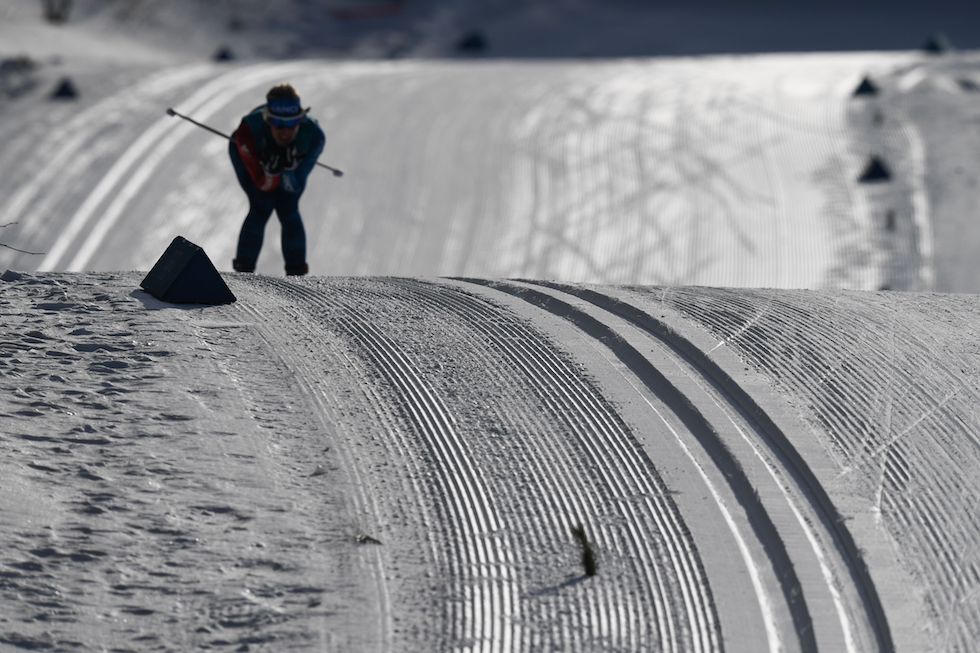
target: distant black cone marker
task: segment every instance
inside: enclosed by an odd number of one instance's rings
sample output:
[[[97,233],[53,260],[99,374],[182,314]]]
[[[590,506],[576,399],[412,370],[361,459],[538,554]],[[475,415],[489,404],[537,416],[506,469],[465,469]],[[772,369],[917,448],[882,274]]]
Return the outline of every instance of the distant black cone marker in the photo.
[[[872,156],[857,180],[861,183],[876,183],[887,182],[891,180],[892,176],[891,172],[883,160],[876,156]]]
[[[865,76],[853,92],[853,97],[871,96],[875,96],[879,94],[879,90],[877,86],[869,77]]]

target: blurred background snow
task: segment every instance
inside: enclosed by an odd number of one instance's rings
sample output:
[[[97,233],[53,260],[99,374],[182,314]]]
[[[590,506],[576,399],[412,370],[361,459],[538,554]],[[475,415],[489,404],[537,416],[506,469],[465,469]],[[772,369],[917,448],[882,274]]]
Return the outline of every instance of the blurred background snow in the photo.
[[[143,80],[160,71],[197,66],[225,60],[246,64],[270,60],[365,61],[415,60],[428,67],[437,62],[497,62],[511,71],[486,83],[466,73],[458,84],[493,85],[469,90],[470,99],[484,97],[466,117],[481,130],[520,94],[517,70],[540,64],[606,61],[628,59],[625,64],[669,61],[676,71],[668,80],[660,70],[630,80],[630,97],[643,97],[647,107],[679,112],[673,126],[682,137],[695,114],[712,126],[713,141],[738,140],[740,129],[720,108],[732,104],[704,87],[760,77],[745,97],[785,97],[818,111],[839,111],[862,74],[871,74],[884,90],[881,98],[855,103],[848,110],[848,154],[862,167],[869,154],[886,155],[900,169],[888,196],[876,189],[860,202],[847,200],[846,218],[879,210],[891,243],[895,211],[916,216],[932,230],[925,253],[905,256],[906,238],[899,247],[865,239],[846,265],[873,249],[896,264],[881,265],[883,282],[857,283],[842,273],[835,286],[977,292],[971,263],[980,244],[980,231],[973,228],[980,156],[979,106],[980,75],[980,3],[942,0],[936,2],[752,1],[697,0],[660,2],[633,0],[225,0],[0,0],[0,135],[9,148],[0,160],[21,162],[6,171],[5,194],[9,197],[36,182],[35,164],[53,153],[37,152],[39,138],[55,139],[54,130],[82,108],[119,93],[120,102]],[[405,176],[398,171],[384,184],[358,188],[357,163],[376,142],[386,158],[407,157],[416,151],[404,135],[407,97],[380,82],[372,97],[373,131],[356,142],[333,138],[331,154],[351,172],[342,188],[365,203],[384,185],[394,207],[413,206],[412,184],[404,183],[404,197],[389,187]],[[58,220],[67,220],[82,200],[71,199],[57,212],[40,215],[14,200],[17,210],[0,211],[0,223],[22,221],[4,232],[5,243],[34,251],[51,250]],[[86,184],[96,185],[106,171],[93,168],[69,189],[62,174],[59,188],[36,188],[33,195],[83,197]],[[345,208],[342,219],[359,225],[399,211],[362,204]],[[786,216],[825,207],[805,193],[788,198]],[[769,115],[756,111],[759,122],[786,120],[791,129],[798,108]],[[114,145],[107,130],[92,149],[97,153],[127,146],[129,135]],[[935,261],[935,274],[920,275],[907,261],[916,257]],[[83,100],[75,105],[47,101],[57,88],[68,97],[78,88]],[[62,22],[45,19],[45,7],[62,2],[68,10]],[[590,84],[617,86],[615,74],[591,70]],[[316,108],[342,106],[328,83]],[[573,113],[577,99],[550,108],[556,112],[544,124]],[[444,160],[458,155],[453,144],[440,141],[438,129],[432,133]],[[33,259],[6,252],[10,266],[31,267]],[[683,87],[694,98],[675,106],[671,89]],[[223,157],[220,142],[202,141],[217,161]],[[345,196],[334,192],[322,205],[342,207]],[[862,53],[853,61],[811,53]],[[428,98],[457,96],[443,87],[430,89]],[[356,273],[408,273],[416,270],[357,269]],[[856,178],[837,163],[826,174]],[[126,125],[110,121],[102,128],[122,134]],[[955,57],[931,57],[927,49],[958,53]],[[324,80],[343,77],[337,69],[323,71]],[[769,62],[753,54],[788,53]],[[31,237],[46,221],[47,237]],[[676,282],[706,282],[701,278],[669,278]],[[190,191],[177,187],[172,195],[184,199]],[[816,156],[812,148],[803,148],[800,158]],[[228,179],[214,175],[212,182],[225,185]],[[377,100],[394,105],[387,114]],[[780,279],[769,279],[765,285],[782,286]],[[460,164],[456,158],[440,174]]]
[[[980,3],[944,0],[923,3],[909,0],[886,2],[735,0],[644,1],[640,0],[229,0],[72,0],[66,21],[60,27],[43,21],[44,5],[65,0],[5,0],[0,6],[0,54],[9,56],[21,53],[33,56],[83,56],[111,62],[123,55],[130,61],[145,58],[183,59],[214,55],[221,48],[243,58],[342,57],[373,58],[408,57],[636,57],[765,52],[914,50],[938,34],[960,49],[980,46]],[[98,45],[79,35],[80,31],[98,35]]]

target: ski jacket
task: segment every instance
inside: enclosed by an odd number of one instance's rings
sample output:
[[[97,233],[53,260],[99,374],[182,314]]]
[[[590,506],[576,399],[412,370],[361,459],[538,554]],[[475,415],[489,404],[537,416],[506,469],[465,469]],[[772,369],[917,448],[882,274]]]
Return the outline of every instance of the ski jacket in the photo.
[[[280,189],[299,195],[305,190],[306,181],[325,145],[325,135],[315,120],[307,116],[302,118],[295,141],[283,148],[275,142],[270,129],[263,117],[264,105],[258,107],[245,116],[231,137],[231,143],[237,152],[246,171],[258,190],[268,192]]]

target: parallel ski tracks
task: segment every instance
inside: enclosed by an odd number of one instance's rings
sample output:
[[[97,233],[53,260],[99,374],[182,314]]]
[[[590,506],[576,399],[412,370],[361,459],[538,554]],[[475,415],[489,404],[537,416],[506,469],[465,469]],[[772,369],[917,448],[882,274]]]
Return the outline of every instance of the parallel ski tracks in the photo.
[[[448,540],[430,543],[447,566],[458,601],[449,601],[450,642],[476,650],[497,651],[573,650],[650,650],[707,652],[723,650],[709,587],[693,542],[665,487],[616,412],[546,336],[506,309],[453,287],[409,280],[338,284],[323,289],[265,278],[255,283],[297,300],[298,312],[307,313],[319,326],[352,340],[381,382],[378,400],[397,403],[403,424],[385,427],[401,451],[427,451],[421,465],[429,474],[429,484],[414,489],[434,503],[438,519],[448,523]],[[457,421],[451,401],[441,397],[439,383],[419,373],[420,364],[404,346],[387,335],[367,307],[396,308],[398,303],[458,323],[481,368],[500,375],[487,380],[497,394],[482,407],[491,422],[502,425],[508,436],[507,457],[486,444],[484,434],[464,430]],[[620,560],[621,574],[600,575],[588,582],[572,579],[541,591],[539,563],[544,552],[575,546],[567,530],[577,519],[585,522],[599,549]],[[515,465],[525,484],[522,496],[511,487]],[[532,386],[536,402],[519,395]],[[587,475],[576,469],[586,460]],[[609,525],[610,510],[617,516]]]
[[[315,359],[301,351],[305,342],[316,342],[322,346],[322,340],[316,330],[311,328],[294,307],[287,305],[270,309],[264,304],[260,305],[242,302],[236,306],[257,318],[261,331],[278,355],[297,372],[298,380],[322,412],[322,417],[341,415],[345,411],[340,399],[334,392],[324,392],[317,382],[320,376]],[[394,651],[392,644],[391,601],[386,583],[383,563],[379,556],[372,561],[374,581],[378,589],[378,609],[380,614],[379,635],[381,650]],[[353,481],[353,491],[351,495],[366,527],[370,525],[371,517],[378,514],[375,498],[367,491],[359,466],[350,453],[339,447],[341,456],[346,460],[347,470]],[[289,334],[292,345],[288,347],[277,347],[276,342],[282,342],[281,321],[287,321],[299,327],[299,332]],[[380,398],[374,395],[370,386],[361,386],[371,405],[380,402]],[[390,424],[386,414],[378,412],[377,417],[389,432],[396,430]],[[417,474],[410,474],[408,478],[417,479]],[[428,524],[428,520],[423,514],[422,522]],[[340,356],[344,356],[343,352],[337,352]]]
[[[720,395],[724,397],[734,390],[736,395],[727,397],[735,414],[755,415],[753,427],[760,438],[760,443],[787,466],[786,472],[800,485],[799,491],[809,504],[820,525],[826,532],[826,538],[841,556],[849,578],[861,603],[870,642],[878,651],[890,651],[894,649],[889,626],[872,580],[855,542],[812,473],[765,414],[746,393],[728,383]],[[613,297],[583,288],[545,282],[528,282],[531,286],[536,285],[589,302],[613,315],[625,319],[658,340],[665,338],[652,324],[656,322],[638,310]],[[690,355],[689,343],[680,344],[681,338],[663,340],[667,346],[693,369],[704,375],[707,385],[715,385],[722,381],[723,371],[712,372],[704,354]],[[476,282],[520,297],[546,310],[551,310],[545,296],[535,299],[536,292],[520,284]],[[848,647],[852,650],[859,646],[848,632],[853,626],[848,623],[851,619],[838,609],[842,619],[841,625],[849,642]],[[556,314],[568,318],[568,311],[576,311],[569,304]],[[797,623],[798,635],[803,636],[799,629],[803,621]],[[808,648],[804,639],[800,641],[804,649]],[[828,578],[828,585],[837,584]],[[799,592],[805,588],[799,585]]]
[[[64,192],[52,192],[60,179],[62,186],[71,187],[72,192],[85,188],[81,178],[100,156],[104,156],[105,144],[95,142],[104,137],[102,132],[119,128],[116,123],[124,113],[145,110],[148,104],[153,105],[185,86],[193,84],[208,76],[214,75],[217,68],[212,64],[198,64],[152,74],[127,89],[125,93],[118,93],[81,111],[73,108],[73,113],[45,132],[40,139],[23,139],[24,145],[31,151],[50,152],[50,158],[36,172],[28,183],[23,184],[0,204],[0,224],[20,220],[23,224],[22,233],[31,240],[46,228],[46,221],[36,218],[54,212],[58,203],[64,200]],[[63,183],[70,178],[73,184]]]
[[[630,650],[643,650],[653,642],[643,636],[647,616],[644,603],[654,608],[657,641],[662,651],[718,651],[717,626],[707,582],[691,539],[665,489],[621,419],[542,334],[487,301],[444,286],[399,280],[398,284],[421,301],[438,310],[448,311],[466,322],[474,332],[482,335],[516,372],[537,382],[539,399],[556,415],[561,415],[604,485],[620,498],[628,540],[622,541],[600,529],[594,534],[600,549],[618,550],[630,561],[632,574],[643,580],[644,596],[638,601],[615,587],[592,597],[591,612],[600,622],[599,630],[616,632]],[[550,499],[564,515],[598,515],[602,509],[590,494],[582,495],[581,479],[567,473],[572,469],[556,469],[540,466],[537,491],[540,497]],[[557,460],[565,457],[560,449],[569,445],[548,436],[548,426],[530,423],[530,415],[518,417],[534,436],[534,442],[543,458]],[[560,533],[568,528],[559,517],[553,527]],[[629,496],[643,496],[641,503],[621,500]],[[487,369],[499,369],[499,361],[488,361]]]
[[[517,621],[512,619],[516,598],[510,570],[513,565],[509,546],[493,546],[489,543],[502,531],[489,494],[467,458],[465,447],[456,432],[453,418],[442,401],[415,371],[417,367],[360,309],[354,296],[340,289],[328,296],[307,287],[285,282],[269,282],[278,290],[302,300],[306,307],[331,316],[331,321],[357,343],[372,363],[372,370],[382,376],[396,394],[411,433],[393,424],[386,430],[402,452],[419,449],[413,439],[420,436],[430,453],[432,481],[439,488],[436,498],[441,519],[453,530],[452,542],[444,542],[439,554],[444,558],[456,587],[455,595],[464,597],[461,603],[451,600],[448,605],[450,624],[463,629],[454,633],[453,639],[481,651],[513,651]],[[417,485],[418,497],[424,496],[427,490]]]
[[[408,497],[377,496],[365,502],[377,517],[380,502],[409,510],[421,527],[388,522],[386,537],[406,536],[424,546],[440,580],[425,588],[445,624],[424,633],[398,632],[396,624],[413,613],[412,603],[400,606],[397,592],[387,600],[388,650],[405,643],[483,651],[590,650],[653,650],[713,653],[724,649],[719,616],[697,545],[667,487],[623,417],[573,358],[544,330],[503,296],[497,302],[488,288],[521,298],[564,319],[574,306],[532,300],[532,284],[461,280],[440,282],[401,278],[285,281],[255,276],[247,284],[278,302],[288,315],[263,318],[302,337],[285,352],[327,411],[342,415],[345,399],[336,396],[317,364],[318,339],[347,357],[348,369],[365,397],[346,410],[374,411],[377,421],[362,421],[348,441],[353,459],[360,443],[381,446]],[[844,636],[827,632],[815,638],[805,598],[818,576],[802,581],[793,568],[798,556],[782,541],[788,517],[771,520],[738,462],[718,462],[719,448],[711,456],[730,483],[773,566],[790,617],[769,640],[770,650],[815,651],[819,642],[847,641],[847,650],[892,650],[888,629],[862,559],[844,561],[849,573],[823,572],[829,585],[849,578],[859,586],[843,600],[835,598]],[[581,521],[604,556],[599,577],[555,579],[556,564],[572,545],[568,527]],[[807,537],[818,558],[820,543],[835,542],[833,556],[859,554],[818,506],[809,512],[828,533]],[[539,282],[540,292],[569,293],[569,301],[584,299],[622,320],[612,296],[580,297],[575,288]],[[399,582],[396,558],[380,549],[379,584]],[[602,329],[590,327],[572,319],[585,335],[602,340]],[[847,612],[856,596],[866,614],[854,617]],[[730,412],[745,417],[753,411],[734,402]],[[681,419],[700,440],[698,420]],[[686,400],[680,396],[663,399],[673,410]],[[828,615],[813,624],[832,629]],[[623,360],[647,384],[651,378]],[[760,446],[771,447],[766,435],[760,432]],[[418,326],[402,326],[405,320],[418,320]],[[802,470],[787,470],[798,481]],[[365,453],[368,466],[379,461]],[[686,361],[697,370],[698,357]]]
[[[931,331],[901,312],[883,316],[872,297],[807,297],[805,302],[791,295],[775,299],[767,291],[735,291],[700,289],[695,293],[676,289],[661,301],[705,326],[732,349],[773,376],[786,391],[805,400],[842,465],[840,473],[874,494],[876,519],[903,547],[923,554],[910,558],[927,588],[927,607],[938,624],[949,620],[948,636],[957,642],[952,648],[968,650],[978,628],[976,616],[955,613],[977,587],[976,575],[971,579],[967,552],[976,550],[977,524],[975,505],[961,480],[974,472],[979,440],[964,417],[973,414],[978,392],[967,376],[930,352],[943,341],[920,336]],[[918,304],[920,298],[909,298],[912,315],[926,313]],[[759,314],[750,328],[745,328],[747,315]],[[937,316],[935,327],[948,329]],[[759,304],[771,307],[761,315]]]

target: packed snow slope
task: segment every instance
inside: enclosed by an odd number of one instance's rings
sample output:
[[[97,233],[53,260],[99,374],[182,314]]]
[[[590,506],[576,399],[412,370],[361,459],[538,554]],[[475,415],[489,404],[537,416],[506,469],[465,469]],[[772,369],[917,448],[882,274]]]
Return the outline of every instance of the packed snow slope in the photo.
[[[518,276],[579,281],[806,288],[811,287],[976,290],[977,280],[961,265],[976,252],[977,230],[968,228],[977,167],[978,59],[970,53],[939,59],[908,53],[585,62],[327,62],[322,60],[231,65],[195,63],[149,72],[134,67],[100,79],[106,91],[69,104],[13,102],[0,126],[6,192],[0,198],[4,242],[42,256],[0,250],[0,265],[16,269],[71,270],[148,269],[176,234],[204,246],[220,269],[229,269],[246,202],[230,167],[225,140],[164,113],[169,105],[229,134],[272,84],[287,78],[297,86],[328,134],[324,161],[345,171],[341,179],[317,169],[302,202],[313,274],[354,274]],[[259,268],[264,273],[282,272],[274,223]],[[858,181],[873,154],[885,162],[893,178],[876,184]],[[851,95],[866,74],[882,89],[870,99]]]
[[[980,627],[977,404],[980,369],[975,295],[593,286],[503,281],[320,277],[289,281],[269,276],[227,275],[239,302],[221,307],[180,307],[159,302],[138,289],[140,273],[8,273],[0,280],[0,412],[3,491],[0,495],[0,642],[5,650],[648,651],[970,651]],[[598,559],[598,575],[587,576],[571,528],[581,524]]]
[[[346,171],[340,180],[319,169],[302,201],[314,274],[355,274],[517,276],[578,281],[801,288],[823,287],[977,292],[979,284],[970,267],[980,232],[971,228],[977,180],[980,59],[970,51],[933,55],[915,51],[685,58],[577,59],[560,38],[546,40],[562,59],[259,60],[262,55],[318,52],[296,23],[304,16],[324,30],[321,42],[347,44],[333,55],[385,55],[362,45],[396,23],[394,17],[353,28],[315,20],[324,11],[256,2],[248,28],[229,33],[250,57],[231,65],[206,62],[225,12],[218,5],[136,4],[126,11],[97,2],[79,3],[76,21],[60,27],[39,24],[36,3],[19,0],[4,8],[2,55],[33,55],[31,70],[4,69],[11,93],[0,101],[0,163],[5,171],[0,199],[1,242],[41,256],[0,248],[0,267],[31,270],[146,270],[178,233],[204,246],[221,269],[228,269],[245,205],[220,138],[163,113],[170,105],[228,134],[276,81],[293,81],[329,136],[324,161]],[[502,1],[483,14],[467,3],[454,3],[452,25],[502,20],[516,35],[539,24]],[[453,32],[418,5],[407,5],[400,25],[429,25],[411,52],[439,53],[435,34]],[[77,101],[53,102],[47,96],[62,75],[70,75],[81,93]],[[282,272],[274,223],[259,268],[264,273]],[[873,155],[883,160],[893,176],[879,184],[858,182]],[[273,31],[293,29],[295,50],[268,52],[258,45],[280,43]],[[551,16],[580,15],[590,3],[574,2],[554,5]],[[853,16],[841,33],[866,32],[872,46],[874,30]],[[852,96],[866,75],[880,91],[875,96]],[[660,25],[640,11],[636,24]],[[187,36],[175,50],[174,29]],[[257,32],[261,15],[272,32]]]

